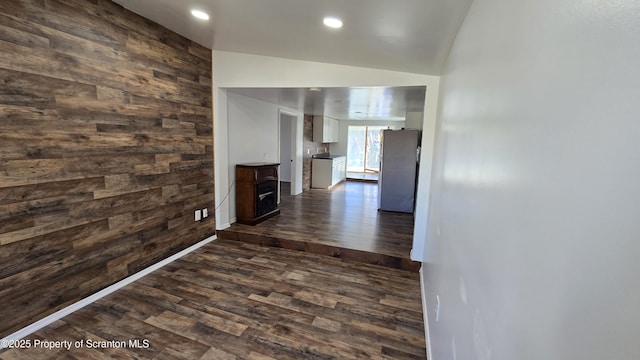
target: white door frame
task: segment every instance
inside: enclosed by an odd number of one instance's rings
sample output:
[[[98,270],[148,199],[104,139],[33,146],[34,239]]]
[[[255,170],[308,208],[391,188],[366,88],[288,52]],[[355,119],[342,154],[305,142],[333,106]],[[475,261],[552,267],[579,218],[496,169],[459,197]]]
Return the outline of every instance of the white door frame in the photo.
[[[298,113],[288,110],[280,108],[278,112],[278,157],[280,164],[282,161],[280,150],[281,139],[282,119],[283,115],[287,116],[292,118],[290,123],[291,127],[291,137],[290,141],[291,145],[290,153],[291,157],[291,172],[290,176],[291,182],[291,189],[290,194],[295,195],[295,189],[297,185],[298,178],[296,175],[297,168],[296,163],[296,153],[297,143],[296,139],[297,131],[297,123]],[[278,204],[280,201],[280,184],[278,184]]]

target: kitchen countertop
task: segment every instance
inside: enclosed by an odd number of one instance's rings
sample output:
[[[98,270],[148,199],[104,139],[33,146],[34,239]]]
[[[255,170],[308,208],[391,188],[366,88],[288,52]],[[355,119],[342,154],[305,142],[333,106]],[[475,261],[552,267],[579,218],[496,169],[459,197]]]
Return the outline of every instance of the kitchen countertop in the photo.
[[[345,157],[345,155],[335,155],[324,153],[326,154],[317,154],[312,156],[313,159],[322,159],[331,160],[342,157]]]

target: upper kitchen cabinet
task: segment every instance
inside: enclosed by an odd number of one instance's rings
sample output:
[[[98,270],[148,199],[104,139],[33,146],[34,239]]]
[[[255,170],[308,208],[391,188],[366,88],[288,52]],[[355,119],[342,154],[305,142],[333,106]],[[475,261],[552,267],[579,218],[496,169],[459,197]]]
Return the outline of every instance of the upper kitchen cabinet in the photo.
[[[320,116],[314,116],[313,121],[313,141],[323,143],[335,143],[339,141],[339,127],[340,125],[338,120],[326,117]]]

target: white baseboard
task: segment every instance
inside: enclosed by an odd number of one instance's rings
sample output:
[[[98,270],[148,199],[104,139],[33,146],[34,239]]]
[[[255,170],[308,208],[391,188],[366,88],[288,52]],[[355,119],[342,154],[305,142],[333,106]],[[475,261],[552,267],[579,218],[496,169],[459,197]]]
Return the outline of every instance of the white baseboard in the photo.
[[[162,267],[199,248],[211,242],[217,238],[213,235],[179,252],[132,275],[102,290],[64,308],[3,338],[0,341],[0,350],[6,348],[9,342],[21,339],[45,327],[82,308],[106,296],[143,277]]]
[[[231,223],[225,223],[227,224],[223,224],[219,226],[217,226],[216,230],[220,231],[223,230],[227,229],[227,228],[231,227]]]
[[[425,334],[426,347],[427,359],[433,360],[432,355],[430,338],[429,331],[429,326],[428,315],[427,308],[428,310],[427,301],[427,297],[426,290],[424,284],[424,273],[423,275],[424,263],[419,270],[420,278],[421,293],[423,313],[424,328]]]

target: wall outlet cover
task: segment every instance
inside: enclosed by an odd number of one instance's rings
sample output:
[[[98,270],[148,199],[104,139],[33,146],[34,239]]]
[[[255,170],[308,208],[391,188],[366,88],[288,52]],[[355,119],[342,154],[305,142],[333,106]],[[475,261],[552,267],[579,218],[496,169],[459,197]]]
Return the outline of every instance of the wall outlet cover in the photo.
[[[202,217],[204,218],[208,217],[208,210],[209,209],[205,208],[203,209],[202,210]]]
[[[200,221],[202,219],[202,215],[201,210],[195,210],[195,221]]]

